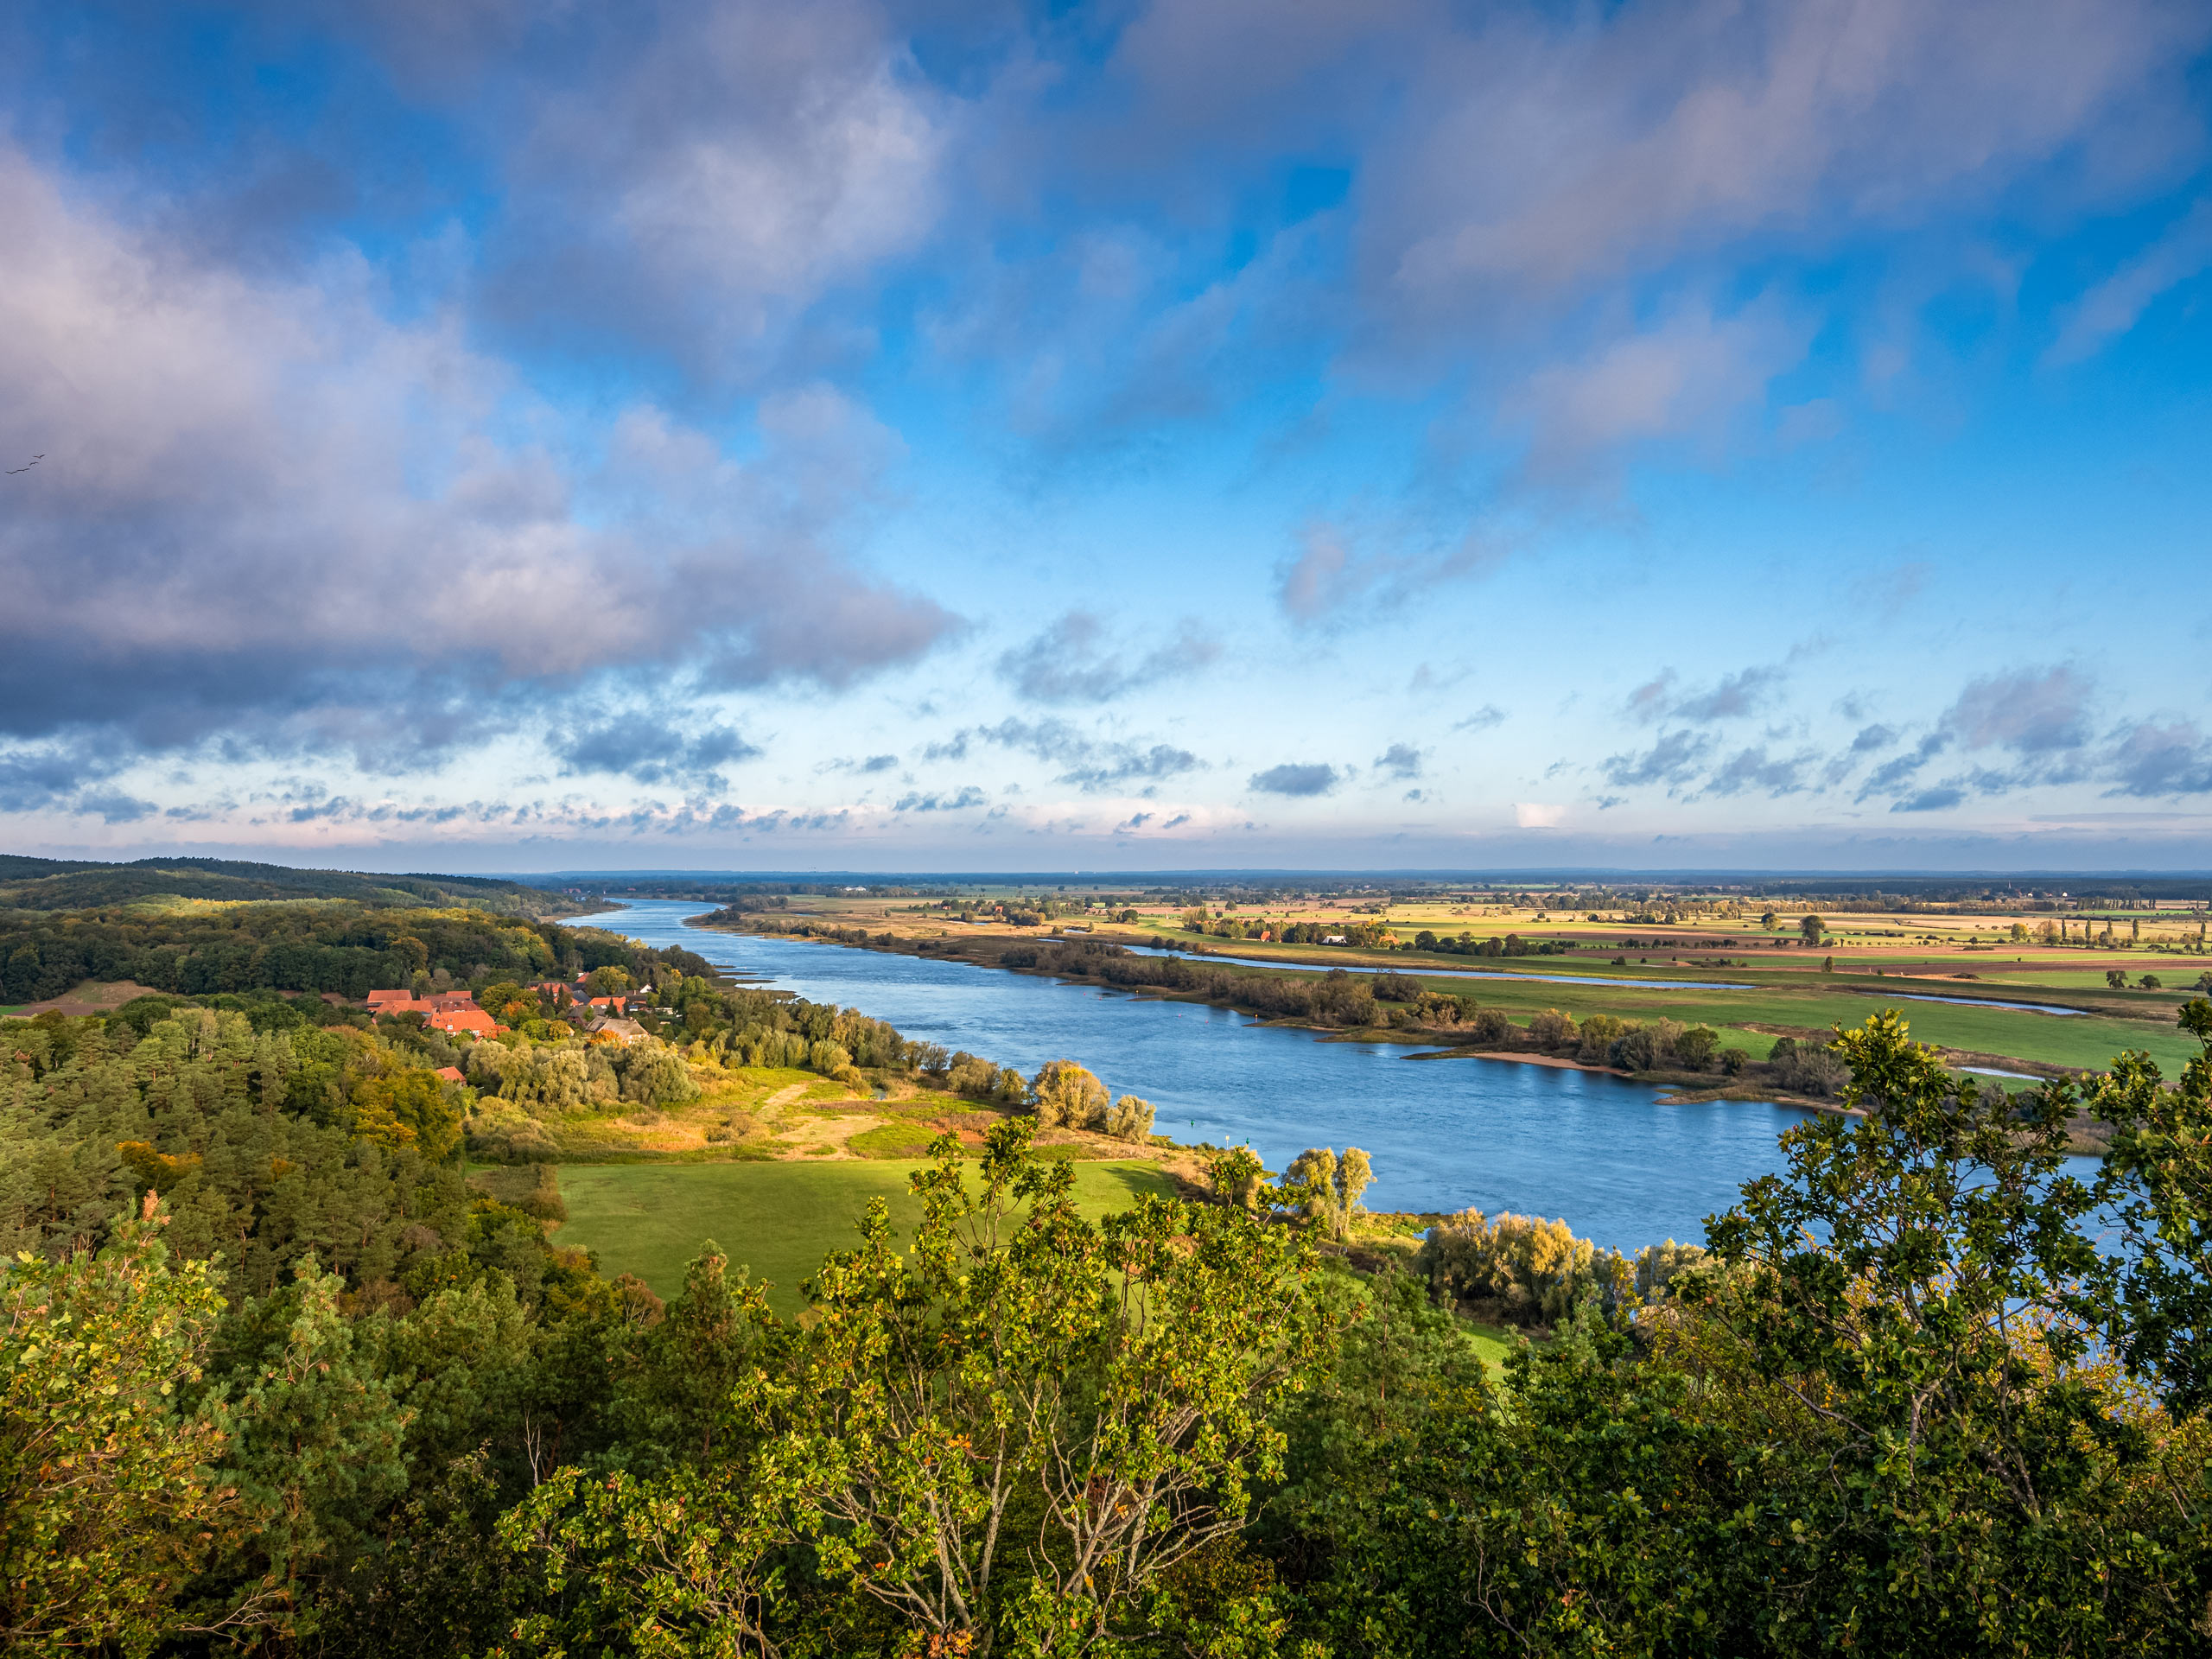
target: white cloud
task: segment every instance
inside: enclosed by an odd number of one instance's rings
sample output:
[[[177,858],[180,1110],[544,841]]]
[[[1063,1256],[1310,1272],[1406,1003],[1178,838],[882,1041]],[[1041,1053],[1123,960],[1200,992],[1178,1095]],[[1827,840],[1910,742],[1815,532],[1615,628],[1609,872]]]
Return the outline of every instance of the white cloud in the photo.
[[[1657,327],[1608,340],[1580,361],[1558,364],[1534,372],[1508,407],[1529,432],[1529,471],[1538,478],[1554,478],[1582,469],[1592,456],[1654,439],[1693,438],[1717,449],[1739,412],[1764,403],[1768,384],[1802,359],[1812,335],[1810,326],[1785,319],[1777,306],[1764,302],[1723,318],[1701,305],[1686,306]]]
[[[119,725],[156,747],[226,733],[396,754],[453,742],[496,713],[505,690],[526,685],[553,692],[605,672],[687,666],[729,686],[797,677],[833,685],[925,651],[952,622],[930,601],[871,579],[850,561],[847,529],[900,446],[867,411],[826,386],[798,387],[761,405],[762,454],[738,462],[662,411],[636,407],[616,421],[603,464],[569,449],[556,411],[518,391],[502,365],[472,348],[451,317],[391,322],[361,262],[344,254],[295,279],[207,264],[71,199],[17,152],[0,154],[0,448],[48,452],[0,525],[0,730],[39,736],[68,725]]]
[[[2129,331],[2154,301],[2177,285],[2212,268],[2212,198],[2201,199],[2149,248],[2088,291],[2073,308],[2045,360],[2055,366],[2072,364],[2093,355],[2112,339]]]

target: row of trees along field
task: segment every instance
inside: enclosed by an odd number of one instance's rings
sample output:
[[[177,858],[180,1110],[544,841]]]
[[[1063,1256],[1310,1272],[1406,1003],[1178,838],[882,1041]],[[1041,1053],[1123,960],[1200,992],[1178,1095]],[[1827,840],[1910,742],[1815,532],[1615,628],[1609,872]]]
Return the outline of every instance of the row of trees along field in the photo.
[[[671,1302],[546,1240],[542,1201],[504,1205],[468,1189],[454,1144],[464,1101],[431,1084],[412,1026],[278,1025],[274,998],[264,1027],[241,1009],[154,1007],[7,1027],[0,1151],[10,1259],[0,1276],[0,1643],[23,1654],[824,1655],[2196,1654],[2212,1638],[2212,1003],[2191,1002],[2182,1023],[2209,1047],[2174,1086],[2133,1055],[2094,1082],[2005,1102],[1953,1079],[1887,1015],[1837,1040],[1853,1108],[1789,1131],[1784,1172],[1748,1184],[1698,1250],[1651,1251],[1632,1270],[1554,1224],[1467,1215],[1435,1230],[1414,1273],[1360,1277],[1336,1253],[1365,1164],[1314,1152],[1272,1185],[1246,1154],[1222,1156],[1210,1199],[1154,1200],[1100,1223],[1076,1211],[1067,1166],[1031,1155],[1032,1119],[1008,1118],[975,1160],[948,1138],[912,1179],[924,1218],[903,1248],[880,1205],[807,1286],[807,1317],[781,1322],[726,1251],[706,1246]],[[1491,1376],[1459,1314],[1463,1303],[1545,1330]],[[2064,1125],[2083,1108],[2114,1126],[2113,1153],[2092,1182],[2066,1173]],[[690,1016],[710,998],[658,961],[633,963]],[[761,1024],[714,992],[724,1041]],[[567,1051],[515,1031],[504,1053]]]

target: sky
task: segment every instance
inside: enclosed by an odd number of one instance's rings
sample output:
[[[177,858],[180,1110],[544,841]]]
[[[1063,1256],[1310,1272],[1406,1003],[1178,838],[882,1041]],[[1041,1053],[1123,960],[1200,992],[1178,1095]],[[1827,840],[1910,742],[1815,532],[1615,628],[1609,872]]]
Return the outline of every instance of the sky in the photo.
[[[71,857],[198,854],[365,868],[1112,870],[1282,868],[2212,869],[2212,5],[2144,0],[1667,0],[1604,5],[1212,0],[1081,5],[274,0],[7,9],[0,44],[0,848]]]

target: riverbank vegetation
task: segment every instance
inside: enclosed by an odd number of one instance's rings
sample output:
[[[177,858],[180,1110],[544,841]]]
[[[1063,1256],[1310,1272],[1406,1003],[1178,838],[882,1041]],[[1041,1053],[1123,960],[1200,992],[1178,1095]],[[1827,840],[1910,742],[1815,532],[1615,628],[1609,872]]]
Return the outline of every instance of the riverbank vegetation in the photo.
[[[1040,938],[995,931],[946,936],[867,929],[786,917],[744,918],[745,928],[874,950],[944,957],[1243,1010],[1261,1017],[1380,1040],[1417,1044],[1457,1053],[1532,1052],[1687,1087],[1823,1102],[1841,1073],[1821,1054],[1835,1026],[1854,1024],[1911,997],[1916,1031],[1952,1065],[2024,1073],[2027,1079],[2091,1072],[2123,1049],[2141,1049],[2171,1069],[2186,1063],[2190,1050],[2172,1026],[2174,999],[2130,1002],[2122,1014],[2102,1010],[2063,1016],[1942,1001],[1949,987],[1906,988],[1868,976],[1747,976],[1744,982],[1655,987],[1627,980],[1425,976],[1405,969],[1258,965],[1197,956],[1141,954],[1116,939],[1096,934]]]
[[[1847,1107],[1788,1131],[1783,1172],[1748,1183],[1695,1249],[1668,1244],[1625,1262],[1548,1221],[1470,1214],[1442,1221],[1402,1268],[1351,1272],[1364,1159],[1317,1147],[1271,1182],[1246,1153],[1222,1153],[1198,1188],[1084,1192],[1076,1165],[1040,1156],[1033,1114],[938,1138],[897,1196],[842,1190],[846,1242],[812,1268],[797,1312],[742,1269],[742,1239],[695,1249],[679,1279],[614,1275],[554,1230],[582,1194],[518,1167],[474,1188],[457,1141],[466,1085],[429,1089],[407,1029],[358,1025],[315,1000],[292,1026],[230,1008],[160,1007],[8,1024],[0,1088],[0,1643],[22,1654],[989,1655],[1406,1656],[2202,1653],[2212,1590],[2212,1380],[2198,1339],[2212,1304],[2212,1003],[2180,1014],[2196,1055],[2175,1085],[2139,1055],[2098,1077],[2006,1099],[1965,1084],[1885,1015],[1834,1039]],[[2113,1126],[2113,1152],[2093,1183],[2067,1173],[2066,1126],[2085,1109]],[[1493,1374],[1465,1319],[1474,1312],[1543,1327]],[[1035,1084],[1088,1111],[1091,1090],[1065,1071]],[[746,1165],[645,1172],[741,1182]],[[672,963],[633,969],[664,998]]]

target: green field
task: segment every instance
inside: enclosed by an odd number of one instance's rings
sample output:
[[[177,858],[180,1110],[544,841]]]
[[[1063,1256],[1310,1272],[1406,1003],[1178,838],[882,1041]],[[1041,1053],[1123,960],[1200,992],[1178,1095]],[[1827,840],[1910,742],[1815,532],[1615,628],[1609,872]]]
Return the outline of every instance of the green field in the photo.
[[[571,1218],[554,1234],[555,1243],[590,1249],[605,1274],[635,1274],[665,1299],[680,1292],[685,1265],[709,1239],[770,1287],[769,1300],[779,1313],[791,1316],[804,1305],[798,1288],[830,1251],[856,1243],[855,1224],[872,1197],[883,1196],[902,1231],[917,1220],[920,1205],[907,1192],[906,1179],[918,1163],[840,1160],[828,1163],[791,1162],[664,1165],[564,1165],[559,1170],[561,1191]],[[1075,1165],[1077,1200],[1085,1215],[1096,1217],[1128,1208],[1141,1193],[1169,1194],[1170,1181],[1149,1164],[1086,1162]]]

